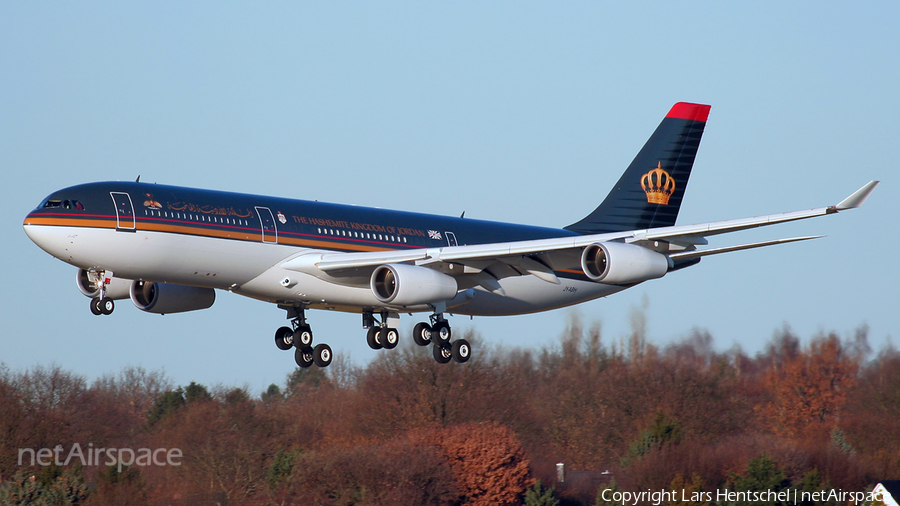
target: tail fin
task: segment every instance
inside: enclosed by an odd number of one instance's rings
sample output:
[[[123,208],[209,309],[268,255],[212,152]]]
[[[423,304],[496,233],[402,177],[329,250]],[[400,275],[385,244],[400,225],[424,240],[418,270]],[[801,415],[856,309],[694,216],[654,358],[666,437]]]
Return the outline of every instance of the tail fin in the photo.
[[[670,226],[674,225],[676,220],[711,106],[688,103],[676,103],[669,112],[632,162],[603,202],[589,215],[580,221],[564,228],[582,234],[605,233]]]

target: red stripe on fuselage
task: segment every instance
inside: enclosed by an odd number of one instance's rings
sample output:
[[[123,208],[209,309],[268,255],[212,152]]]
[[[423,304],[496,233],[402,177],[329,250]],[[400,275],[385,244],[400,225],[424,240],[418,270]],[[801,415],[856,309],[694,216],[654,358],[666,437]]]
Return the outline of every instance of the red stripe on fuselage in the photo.
[[[137,223],[137,230],[188,235],[255,242],[262,242],[262,236],[258,228],[172,220],[161,218],[138,218]],[[402,249],[415,249],[417,246],[347,238],[343,241],[335,237],[304,234],[294,232],[278,231],[278,244],[341,251],[367,252],[372,251],[386,251]],[[116,216],[90,215],[82,215],[75,216],[52,213],[29,214],[24,223],[26,225],[34,225],[68,227],[80,227],[104,229],[116,229]],[[101,219],[91,219],[87,216],[97,217]]]

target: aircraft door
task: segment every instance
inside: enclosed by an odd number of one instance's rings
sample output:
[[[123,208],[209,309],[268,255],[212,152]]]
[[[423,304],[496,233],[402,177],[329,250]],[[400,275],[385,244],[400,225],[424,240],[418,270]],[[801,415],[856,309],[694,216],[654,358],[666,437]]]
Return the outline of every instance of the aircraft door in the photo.
[[[135,225],[134,208],[129,194],[122,192],[110,192],[116,210],[117,222],[116,229],[122,231],[135,231]]]
[[[458,244],[457,239],[454,233],[449,231],[445,231],[445,235],[447,239],[449,247],[450,246],[457,246]]]
[[[274,217],[270,209],[266,207],[262,207],[256,206],[255,208],[260,220],[261,225],[262,241],[270,243],[277,243],[277,229]]]

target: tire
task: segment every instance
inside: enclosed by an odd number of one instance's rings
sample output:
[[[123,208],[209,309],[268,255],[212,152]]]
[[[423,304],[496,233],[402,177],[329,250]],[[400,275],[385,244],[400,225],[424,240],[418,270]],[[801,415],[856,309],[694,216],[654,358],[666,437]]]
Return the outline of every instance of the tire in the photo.
[[[397,329],[391,328],[383,328],[379,336],[379,339],[384,349],[392,349],[396,347],[399,341],[399,334]]]
[[[379,340],[378,335],[381,329],[380,327],[373,327],[368,330],[367,335],[367,342],[370,348],[374,350],[381,349],[383,347]]]
[[[333,359],[333,354],[331,348],[327,344],[321,343],[314,348],[312,355],[314,362],[318,367],[323,368],[329,366]]]
[[[103,315],[111,315],[115,308],[115,304],[113,299],[107,297],[100,299],[99,304],[99,308]]]
[[[299,327],[293,334],[293,343],[298,349],[303,348],[312,347],[313,335],[310,327],[305,325]]]
[[[433,356],[435,360],[439,363],[444,364],[448,363],[452,357],[452,351],[449,347],[437,344],[434,344],[433,349]]]
[[[431,326],[424,322],[420,322],[414,326],[413,333],[413,340],[417,345],[422,346],[426,346],[431,343]]]
[[[468,361],[471,355],[471,347],[467,340],[460,339],[453,342],[451,352],[453,360],[459,363],[464,363]]]
[[[103,314],[101,310],[99,305],[100,301],[100,297],[96,297],[91,300],[90,305],[90,309],[93,315],[99,316]]]
[[[442,321],[437,323],[432,329],[431,335],[432,341],[438,344],[445,345],[449,344],[451,339],[452,333],[449,325],[446,321]]]
[[[276,331],[275,336],[275,343],[277,347],[281,350],[285,351],[291,349],[293,346],[293,337],[294,331],[289,327],[281,327]]]
[[[313,350],[308,348],[304,349],[297,348],[295,351],[295,361],[299,367],[303,368],[307,368],[311,366],[314,362],[314,354]]]

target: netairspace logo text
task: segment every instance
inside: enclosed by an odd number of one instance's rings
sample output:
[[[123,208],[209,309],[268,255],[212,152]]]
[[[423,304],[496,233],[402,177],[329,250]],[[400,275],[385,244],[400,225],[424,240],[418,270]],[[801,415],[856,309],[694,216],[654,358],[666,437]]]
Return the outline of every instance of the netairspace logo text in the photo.
[[[18,448],[18,466],[29,465],[49,466],[53,464],[60,466],[67,466],[74,463],[79,463],[83,466],[116,465],[120,473],[123,466],[154,466],[181,466],[182,450],[175,448],[170,449],[160,448],[156,449],[140,448],[136,450],[129,448],[95,448],[91,442],[85,450],[79,443],[75,443],[63,459],[64,448],[58,444],[54,449],[42,448],[36,451],[32,448]]]
[[[628,492],[606,489],[600,494],[603,501],[618,503],[624,506],[637,506],[641,504],[651,504],[655,506],[660,506],[665,503],[683,502],[687,503],[712,502],[746,502],[794,504],[805,502],[833,502],[856,505],[881,499],[881,493],[869,492],[853,492],[836,489],[813,491],[801,491],[794,489],[778,491],[736,491],[725,489],[712,491],[662,490],[653,491],[649,489],[641,492]]]

